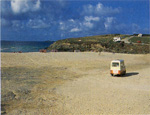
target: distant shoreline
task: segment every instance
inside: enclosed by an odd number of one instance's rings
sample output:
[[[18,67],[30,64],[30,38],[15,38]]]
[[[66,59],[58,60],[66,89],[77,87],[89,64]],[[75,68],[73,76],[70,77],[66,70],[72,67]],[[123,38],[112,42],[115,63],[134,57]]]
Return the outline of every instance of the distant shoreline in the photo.
[[[47,41],[49,40],[45,41],[17,41],[5,40],[1,40],[1,42],[56,42],[54,41]]]
[[[55,42],[51,41],[40,41],[42,42],[38,41],[33,42],[35,41],[1,41],[1,52],[20,52],[18,51],[25,52],[39,52],[40,49],[45,49],[51,45],[51,44]]]

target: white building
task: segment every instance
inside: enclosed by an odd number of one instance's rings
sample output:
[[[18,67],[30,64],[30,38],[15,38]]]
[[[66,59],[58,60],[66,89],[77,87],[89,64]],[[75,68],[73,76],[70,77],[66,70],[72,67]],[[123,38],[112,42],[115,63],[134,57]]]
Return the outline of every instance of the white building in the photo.
[[[121,41],[121,37],[114,37],[113,40],[115,42],[120,42]]]
[[[138,37],[142,37],[142,34],[138,34]]]

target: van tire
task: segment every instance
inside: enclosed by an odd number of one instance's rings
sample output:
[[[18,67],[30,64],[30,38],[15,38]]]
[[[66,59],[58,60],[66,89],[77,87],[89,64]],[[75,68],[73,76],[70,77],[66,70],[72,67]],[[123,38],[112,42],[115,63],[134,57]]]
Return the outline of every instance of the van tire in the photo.
[[[111,76],[114,76],[112,73]]]
[[[126,71],[124,71],[123,75],[127,74],[126,73]]]

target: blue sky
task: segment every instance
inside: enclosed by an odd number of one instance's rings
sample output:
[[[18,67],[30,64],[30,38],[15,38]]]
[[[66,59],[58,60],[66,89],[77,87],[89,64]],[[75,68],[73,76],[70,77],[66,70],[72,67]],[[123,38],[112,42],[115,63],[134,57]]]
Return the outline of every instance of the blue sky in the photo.
[[[114,33],[122,34],[126,34],[143,33],[147,34],[150,33],[149,4],[149,0],[108,0],[95,0],[91,1],[87,0],[79,0],[77,1],[67,0],[12,0],[1,0],[1,39],[4,40],[30,41],[38,41],[53,40],[53,41],[66,38],[79,37],[96,35],[109,34],[116,34]]]

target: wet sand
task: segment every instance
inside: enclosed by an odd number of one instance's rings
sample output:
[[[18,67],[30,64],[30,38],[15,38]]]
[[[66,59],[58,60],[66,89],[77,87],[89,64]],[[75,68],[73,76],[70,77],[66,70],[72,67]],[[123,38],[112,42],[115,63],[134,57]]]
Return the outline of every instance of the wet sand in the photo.
[[[150,114],[150,54],[127,54],[97,53],[87,52],[83,53],[79,52],[65,52],[37,53],[2,53],[1,55],[2,63],[1,67],[2,75],[1,82],[2,80],[2,114],[18,115],[23,114],[32,115],[41,114],[64,115],[78,115],[97,114],[95,115],[104,114]],[[123,77],[111,77],[109,73],[109,69],[110,61],[114,59],[124,59],[126,66],[127,70],[127,74]]]

